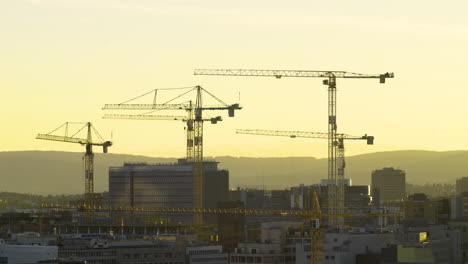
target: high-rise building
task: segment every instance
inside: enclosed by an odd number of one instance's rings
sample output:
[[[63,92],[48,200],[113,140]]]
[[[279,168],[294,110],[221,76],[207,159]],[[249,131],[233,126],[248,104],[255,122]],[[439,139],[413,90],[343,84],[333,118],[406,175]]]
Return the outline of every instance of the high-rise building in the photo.
[[[453,219],[467,219],[468,217],[468,195],[457,195],[451,198],[450,212],[451,214],[450,218]]]
[[[458,195],[462,195],[464,193],[468,192],[468,177],[463,177],[461,178],[456,180],[456,194]]]
[[[193,167],[191,163],[184,159],[180,159],[178,163],[168,164],[158,164],[152,165],[144,163],[133,164],[127,163],[122,167],[109,167],[109,197],[110,205],[115,206],[158,207],[174,207],[191,208],[193,205]],[[216,208],[219,201],[227,201],[229,197],[229,173],[225,170],[218,170],[217,165],[219,163],[212,161],[205,161],[203,178],[204,186],[204,208]],[[178,221],[187,222],[191,221],[191,217],[182,216],[172,221]],[[216,222],[216,216],[208,215],[204,218],[210,223]]]
[[[406,186],[406,173],[402,170],[396,169],[389,167],[391,168],[385,168],[378,170],[373,171],[371,181],[371,194],[373,198],[373,202],[376,206],[396,204],[401,202],[401,200],[405,198]]]

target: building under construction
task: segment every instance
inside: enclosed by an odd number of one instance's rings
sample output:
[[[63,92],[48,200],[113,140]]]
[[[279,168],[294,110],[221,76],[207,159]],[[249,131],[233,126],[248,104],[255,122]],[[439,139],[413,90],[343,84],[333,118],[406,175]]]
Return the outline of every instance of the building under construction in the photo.
[[[127,163],[120,167],[109,167],[109,200],[111,206],[154,207],[168,207],[189,208],[193,207],[193,178],[194,173],[193,164],[185,159],[179,159],[177,163],[163,164]],[[203,165],[204,170],[203,181],[205,193],[204,194],[204,208],[216,208],[218,203],[229,200],[229,172],[226,170],[218,170],[218,163],[214,161],[205,161]],[[192,222],[192,216],[186,214],[172,217],[171,221],[187,223]],[[216,223],[216,216],[205,216],[205,223]]]

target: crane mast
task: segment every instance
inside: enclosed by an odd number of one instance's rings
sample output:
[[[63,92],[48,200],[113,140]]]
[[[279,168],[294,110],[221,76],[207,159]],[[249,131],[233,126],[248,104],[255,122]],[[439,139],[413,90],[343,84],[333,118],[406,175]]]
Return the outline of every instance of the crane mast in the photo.
[[[104,154],[108,152],[108,147],[112,146],[112,141],[104,141],[102,138],[92,125],[91,122],[86,122],[84,126],[71,136],[68,136],[69,124],[74,124],[70,122],[66,122],[66,123],[54,130],[46,134],[38,134],[36,139],[56,141],[71,143],[77,143],[85,146],[85,153],[83,157],[84,165],[85,192],[84,197],[87,204],[95,204],[94,185],[94,159],[93,146],[102,146]],[[86,138],[79,138],[75,136],[85,128],[86,128],[87,131]],[[51,134],[62,128],[66,129],[65,130],[65,135],[63,136],[55,135]],[[100,141],[93,141],[92,136],[94,131]]]
[[[92,150],[92,144],[87,143],[89,144],[86,144],[86,151],[84,156],[85,178],[85,199],[88,200],[92,200],[92,197],[94,193],[94,154]],[[88,131],[87,136],[88,142],[92,142],[91,124],[92,123],[88,122],[87,127],[88,127]]]
[[[279,79],[283,77],[300,77],[325,78],[322,83],[328,86],[328,189],[329,187],[328,196],[329,203],[328,210],[333,216],[329,218],[329,225],[339,228],[343,227],[344,221],[342,217],[335,216],[339,213],[344,211],[344,204],[341,202],[344,201],[344,184],[343,180],[339,180],[337,171],[338,167],[337,161],[338,155],[337,145],[333,143],[337,141],[337,122],[336,107],[337,103],[336,88],[336,78],[375,79],[379,79],[381,83],[385,83],[386,78],[393,78],[394,74],[389,72],[382,74],[365,74],[342,71],[319,71],[297,70],[266,70],[244,69],[194,69],[194,75],[230,76],[249,76],[274,77]]]
[[[193,149],[193,159],[189,161],[193,162],[194,178],[194,193],[195,193],[193,206],[196,208],[203,208],[204,200],[204,187],[203,180],[204,182],[203,171],[203,129],[202,106],[202,102],[201,87],[197,85],[197,91],[196,104],[194,114],[194,121],[193,136],[194,140]],[[199,214],[194,214],[194,223],[199,224],[203,223],[203,215]]]
[[[118,104],[106,104],[103,109],[106,110],[183,110],[187,112],[187,117],[175,116],[162,116],[146,114],[130,115],[106,114],[103,118],[122,119],[159,120],[181,120],[186,122],[186,151],[187,161],[191,163],[193,168],[193,208],[203,208],[205,203],[204,198],[203,156],[203,126],[205,121],[209,121],[214,124],[223,119],[219,116],[212,118],[203,118],[203,111],[210,110],[228,110],[230,118],[234,116],[234,111],[242,108],[238,104],[228,105],[200,86],[195,86],[189,91],[196,91],[195,106],[190,100],[188,103],[176,104],[170,103],[174,98],[163,104],[156,104],[154,99],[153,104],[130,104],[126,103]],[[203,92],[207,94],[218,101],[221,105],[204,105],[202,96]],[[203,224],[203,215],[195,213],[194,216],[194,224]],[[155,90],[155,98],[156,98],[157,89]],[[181,95],[187,94],[187,91]],[[180,94],[175,99],[181,96]]]

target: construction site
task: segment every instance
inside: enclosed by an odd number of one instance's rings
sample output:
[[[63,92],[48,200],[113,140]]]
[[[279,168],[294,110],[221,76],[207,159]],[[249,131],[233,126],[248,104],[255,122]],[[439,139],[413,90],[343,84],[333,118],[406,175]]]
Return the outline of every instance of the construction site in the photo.
[[[0,0],[0,39],[2,103],[0,153],[0,264],[461,264],[468,263],[468,145],[458,137],[447,136],[449,130],[462,135],[468,132],[468,125],[463,120],[468,91],[465,87],[468,35],[468,2],[406,1],[295,1],[91,0]]]
[[[84,147],[82,174],[84,189],[82,197],[74,201],[42,202],[36,211],[0,215],[0,231],[7,234],[8,240],[0,240],[0,248],[12,256],[30,248],[19,248],[14,245],[36,245],[37,256],[44,254],[55,255],[57,263],[72,261],[79,263],[234,263],[295,263],[329,264],[380,263],[390,264],[409,263],[416,259],[425,259],[426,263],[457,263],[461,260],[459,227],[449,226],[445,203],[433,203],[423,193],[407,197],[405,191],[405,171],[389,168],[372,171],[372,185],[354,185],[346,173],[345,142],[364,141],[365,145],[374,145],[375,137],[364,133],[358,136],[347,134],[345,129],[338,129],[338,80],[343,79],[371,79],[378,86],[395,77],[393,73],[367,74],[342,71],[221,69],[194,69],[194,76],[214,76],[221,79],[247,77],[272,78],[316,78],[326,87],[327,100],[323,115],[327,115],[328,125],[321,132],[303,131],[267,130],[260,127],[234,130],[236,134],[248,136],[283,137],[292,141],[298,138],[327,143],[322,145],[327,151],[326,178],[318,182],[311,180],[298,185],[291,184],[289,189],[233,188],[230,182],[230,171],[219,167],[220,161],[204,157],[205,125],[220,125],[236,117],[236,112],[243,109],[239,102],[227,103],[201,85],[155,89],[117,103],[105,103],[101,109],[103,118],[112,120],[157,121],[161,131],[169,120],[181,122],[185,135],[184,141],[185,148],[176,162],[155,164],[142,161],[130,161],[108,168],[108,191],[95,192],[95,157],[93,147],[100,147],[105,154],[116,144],[113,139],[104,139],[90,121],[82,122],[67,122],[47,133],[39,133],[35,139],[78,144]],[[317,82],[311,82],[311,89],[316,89]],[[14,263],[7,259],[6,264]]]
[[[113,142],[104,140],[89,121],[76,131],[70,131],[69,122],[46,134],[38,134],[37,139],[82,144],[86,150],[83,157],[85,186],[83,199],[73,204],[42,204],[42,211],[61,215],[48,229],[60,233],[70,233],[138,235],[180,234],[195,235],[197,241],[209,243],[218,242],[231,254],[230,263],[343,263],[331,261],[327,235],[345,234],[357,223],[366,223],[373,226],[382,234],[389,224],[398,224],[400,214],[377,206],[370,207],[370,200],[361,208],[345,206],[345,188],[350,185],[345,176],[345,154],[344,141],[363,140],[369,145],[375,144],[373,135],[353,136],[339,132],[337,117],[337,80],[344,78],[353,79],[377,79],[378,83],[385,84],[386,80],[394,77],[393,73],[367,74],[337,71],[215,69],[195,69],[194,75],[242,77],[307,78],[318,78],[328,89],[328,132],[280,131],[253,129],[238,129],[235,133],[253,135],[276,136],[295,138],[326,139],[328,143],[328,177],[321,186],[313,185],[301,191],[301,207],[287,207],[273,204],[252,208],[245,198],[235,199],[229,189],[229,171],[217,170],[217,162],[203,159],[204,127],[206,123],[214,125],[224,120],[222,116],[209,116],[208,111],[220,112],[227,111],[229,117],[235,117],[235,112],[243,108],[237,103],[226,103],[201,86],[156,89],[118,104],[105,104],[103,118],[110,119],[173,121],[182,122],[186,135],[186,157],[173,164],[126,163],[123,167],[109,167],[109,191],[107,197],[94,193],[94,161],[93,146],[103,147],[103,152],[107,153]],[[263,251],[250,244],[256,241],[258,245],[280,239],[264,234],[264,228],[285,229],[301,242],[303,252],[301,257],[291,255],[281,256],[282,249],[278,249],[271,257],[256,255]],[[161,94],[168,90],[181,90],[180,94],[161,103]],[[85,132],[86,138],[76,137],[81,131]],[[142,99],[147,101],[134,103]]]

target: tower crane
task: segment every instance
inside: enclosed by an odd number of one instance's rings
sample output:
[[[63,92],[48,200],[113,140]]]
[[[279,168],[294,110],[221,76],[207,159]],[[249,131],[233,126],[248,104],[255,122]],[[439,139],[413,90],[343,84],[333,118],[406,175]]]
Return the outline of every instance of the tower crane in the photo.
[[[389,72],[382,74],[366,74],[342,71],[321,71],[299,70],[266,70],[244,69],[195,69],[194,74],[199,75],[232,76],[245,76],[274,77],[278,79],[285,77],[310,78],[324,78],[323,84],[328,86],[328,182],[329,188],[328,199],[330,203],[329,210],[333,213],[341,213],[345,206],[339,203],[345,199],[342,197],[344,188],[342,179],[339,179],[337,158],[338,154],[338,149],[335,143],[338,138],[337,130],[336,107],[336,78],[359,79],[379,79],[381,83],[385,83],[387,78],[393,78],[394,74]],[[332,216],[329,220],[329,224],[338,227],[342,227],[344,223],[342,218]]]
[[[345,134],[338,134],[335,142],[332,144],[337,147],[337,178],[342,182],[344,182],[345,176],[345,153],[344,140],[366,140],[367,145],[374,145],[374,137],[366,134],[362,136],[353,136]],[[311,138],[328,139],[328,133],[320,132],[294,131],[282,131],[270,130],[248,129],[237,129],[235,133],[242,134],[256,135],[277,136],[281,136],[293,138]],[[338,193],[337,197],[343,200],[337,200],[337,205],[343,205],[343,209],[340,213],[344,213],[344,187],[343,189],[333,190],[328,189],[328,192],[332,191],[336,191]],[[341,216],[337,216],[335,217],[342,218]],[[330,204],[330,201],[327,202]]]
[[[106,104],[102,110],[150,110],[151,112],[161,110],[182,110],[188,113],[187,117],[179,116],[166,117],[162,116],[144,114],[134,115],[105,115],[104,118],[123,119],[144,119],[159,120],[164,119],[181,120],[187,122],[187,155],[188,161],[192,163],[193,169],[193,208],[204,208],[203,159],[203,123],[208,120],[214,124],[222,120],[221,117],[209,118],[210,119],[203,118],[203,112],[207,110],[227,110],[230,117],[234,116],[235,110],[241,110],[240,104],[227,104],[200,86],[189,87],[189,90],[162,104],[156,104],[156,98],[158,89],[154,89],[154,97],[153,104],[131,104],[132,99],[120,104]],[[192,91],[196,92],[195,106],[191,101],[177,104],[171,102],[187,94]],[[216,100],[221,105],[204,105],[202,94],[207,94],[212,98]],[[194,224],[203,224],[203,217],[199,214],[194,214]],[[142,97],[139,96],[134,99]]]
[[[86,203],[91,204],[95,204],[94,189],[94,154],[92,148],[94,146],[99,146],[103,147],[103,152],[106,153],[108,152],[108,147],[112,146],[112,141],[105,141],[90,122],[84,123],[77,123],[67,122],[47,134],[38,134],[36,139],[56,141],[71,143],[77,143],[85,146],[86,150],[83,159],[84,159],[85,181],[85,199]],[[70,136],[68,135],[69,129],[69,124],[84,124],[84,126],[76,132]],[[77,134],[85,128],[87,129],[87,138],[82,138],[76,137]],[[64,135],[54,135],[53,133],[62,128],[66,129]],[[93,131],[97,138],[97,139],[93,141]]]

